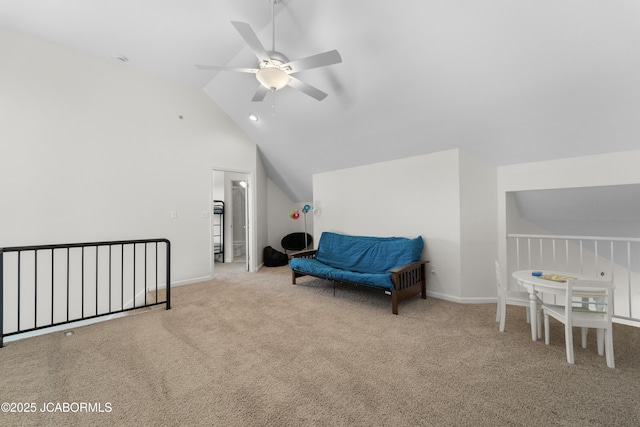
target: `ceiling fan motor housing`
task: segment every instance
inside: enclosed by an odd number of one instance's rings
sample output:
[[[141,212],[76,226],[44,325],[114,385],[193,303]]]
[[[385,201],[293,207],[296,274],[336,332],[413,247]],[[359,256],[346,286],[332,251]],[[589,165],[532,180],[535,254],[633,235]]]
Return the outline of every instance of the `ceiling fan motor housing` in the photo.
[[[274,51],[269,51],[269,60],[261,61],[259,66],[260,70],[256,73],[256,77],[260,84],[270,90],[275,91],[280,89],[287,85],[291,79],[287,72],[292,69],[289,67],[282,67],[282,65],[289,62],[288,58],[280,52]]]

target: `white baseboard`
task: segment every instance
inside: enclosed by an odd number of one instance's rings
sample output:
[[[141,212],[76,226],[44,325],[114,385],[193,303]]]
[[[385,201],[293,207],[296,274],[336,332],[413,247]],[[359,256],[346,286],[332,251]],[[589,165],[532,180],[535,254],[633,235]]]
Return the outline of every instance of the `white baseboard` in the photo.
[[[196,278],[188,279],[178,281],[174,281],[170,284],[172,288],[178,286],[198,283],[212,280],[212,276],[208,275],[209,276],[204,276]],[[162,282],[157,285],[157,289],[166,289],[166,283]],[[150,285],[147,289],[149,292],[155,290],[155,285]]]
[[[435,298],[457,303],[464,304],[496,304],[498,300],[494,297],[477,297],[463,298],[442,293],[437,292],[427,291],[427,296],[431,296]]]
[[[212,280],[214,278],[210,275],[206,275],[208,276],[203,276],[201,277],[172,282],[171,285],[172,287],[185,285],[203,282]]]

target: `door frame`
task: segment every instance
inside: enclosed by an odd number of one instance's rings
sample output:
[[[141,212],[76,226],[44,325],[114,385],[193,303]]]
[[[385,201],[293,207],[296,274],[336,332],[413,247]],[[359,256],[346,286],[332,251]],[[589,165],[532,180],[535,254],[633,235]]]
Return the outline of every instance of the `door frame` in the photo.
[[[211,213],[209,230],[210,266],[211,277],[214,277],[213,230],[213,210],[214,188],[214,172],[221,172],[225,174],[224,182],[225,194],[225,206],[230,205],[230,196],[227,200],[227,191],[230,195],[231,180],[245,180],[247,184],[245,212],[247,232],[246,246],[246,268],[251,272],[257,271],[257,254],[256,250],[257,244],[257,232],[254,226],[256,222],[256,195],[254,190],[255,186],[255,173],[251,171],[218,167],[211,167],[210,185],[209,204]],[[226,174],[232,174],[245,175],[242,178],[230,177]],[[227,182],[229,185],[229,190],[227,190]],[[225,219],[227,218],[225,212]]]

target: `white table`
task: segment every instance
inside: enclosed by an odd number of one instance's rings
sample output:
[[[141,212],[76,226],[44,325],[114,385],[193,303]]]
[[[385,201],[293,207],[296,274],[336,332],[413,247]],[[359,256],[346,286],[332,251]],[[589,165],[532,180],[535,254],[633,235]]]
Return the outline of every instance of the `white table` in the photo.
[[[522,286],[529,292],[531,320],[531,326],[532,340],[537,341],[537,318],[536,314],[537,306],[537,293],[548,293],[558,295],[565,295],[566,291],[566,282],[561,282],[544,279],[540,277],[531,275],[535,271],[541,270],[521,270],[513,273],[513,276],[518,282]],[[564,272],[543,270],[542,275],[554,274],[579,279],[586,279],[590,278],[587,276]]]

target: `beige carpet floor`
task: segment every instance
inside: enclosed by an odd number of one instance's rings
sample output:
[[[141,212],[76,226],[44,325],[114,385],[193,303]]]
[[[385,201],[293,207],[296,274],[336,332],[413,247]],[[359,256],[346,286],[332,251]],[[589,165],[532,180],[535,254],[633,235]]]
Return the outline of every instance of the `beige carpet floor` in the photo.
[[[156,309],[98,324],[77,328],[71,337],[59,332],[7,343],[0,351],[0,401],[35,405],[35,413],[0,412],[1,426],[121,426],[610,426],[640,426],[640,329],[616,324],[614,334],[616,369],[607,369],[604,357],[597,356],[594,331],[590,331],[588,349],[582,349],[576,340],[576,365],[566,364],[562,324],[552,322],[551,346],[531,341],[524,308],[508,307],[506,333],[500,333],[495,318],[495,304],[463,305],[432,298],[414,298],[401,304],[398,317],[391,314],[390,297],[368,289],[338,286],[334,297],[332,283],[307,277],[291,286],[289,267],[265,268],[257,273],[245,273],[231,267],[217,268],[216,280],[172,289],[172,310]],[[77,411],[85,403],[100,407],[102,412]]]

